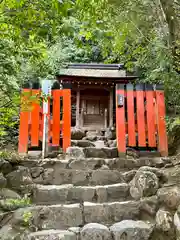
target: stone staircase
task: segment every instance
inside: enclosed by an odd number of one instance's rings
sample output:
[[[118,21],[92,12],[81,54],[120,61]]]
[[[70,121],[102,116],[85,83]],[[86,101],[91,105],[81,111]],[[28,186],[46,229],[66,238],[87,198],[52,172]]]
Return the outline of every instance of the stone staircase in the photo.
[[[166,178],[160,168],[165,166],[169,160],[156,157],[144,157],[136,158],[124,156],[120,158],[115,147],[112,148],[108,147],[98,148],[97,143],[87,140],[76,140],[68,150],[66,155],[60,154],[55,158],[42,160],[37,157],[23,160],[19,172],[19,176],[23,167],[25,172],[22,176],[22,178],[30,179],[28,185],[30,189],[33,206],[22,208],[12,212],[10,217],[0,231],[0,239],[5,240],[10,239],[19,240],[157,240],[162,238],[156,238],[155,218],[160,206],[158,192],[164,185]],[[13,186],[13,178],[11,172],[7,179]],[[171,239],[169,235],[165,234],[163,239]],[[7,231],[12,238],[6,238]],[[11,234],[14,230],[18,230],[16,234]]]

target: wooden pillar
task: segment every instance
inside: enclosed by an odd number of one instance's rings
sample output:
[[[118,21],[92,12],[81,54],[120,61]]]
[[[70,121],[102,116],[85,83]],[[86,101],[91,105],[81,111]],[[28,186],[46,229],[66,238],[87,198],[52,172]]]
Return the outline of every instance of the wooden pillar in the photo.
[[[82,128],[84,125],[84,117],[85,105],[85,101],[86,100],[82,99],[81,113],[80,127],[81,126]]]
[[[78,88],[76,95],[76,127],[80,127],[80,91]]]
[[[113,87],[110,91],[109,106],[109,127],[113,127],[113,101],[114,93],[114,89]]]
[[[105,121],[104,124],[105,129],[107,129],[107,109],[105,109],[104,118]]]

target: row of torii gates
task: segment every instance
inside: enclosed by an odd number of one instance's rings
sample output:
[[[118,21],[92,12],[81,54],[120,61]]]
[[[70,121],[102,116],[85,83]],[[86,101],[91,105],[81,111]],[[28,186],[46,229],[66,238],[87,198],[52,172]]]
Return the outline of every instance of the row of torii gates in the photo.
[[[150,85],[138,84],[134,85],[130,83],[122,84],[117,83],[115,87],[116,101],[116,125],[117,145],[119,153],[126,153],[126,137],[128,133],[128,147],[148,147],[157,148],[157,151],[163,156],[168,156],[168,148],[165,119],[165,105],[164,92],[161,85],[154,86]],[[28,146],[34,147],[38,147],[43,140],[43,132],[45,131],[44,118],[47,118],[48,131],[46,136],[46,143],[53,146],[61,146],[64,151],[71,145],[71,89],[65,88],[67,89],[55,89],[51,90],[51,95],[43,96],[42,89],[22,89],[19,135],[19,153],[27,153],[28,149]],[[52,111],[50,111],[50,100],[52,103]],[[42,101],[46,101],[45,102],[43,106]]]

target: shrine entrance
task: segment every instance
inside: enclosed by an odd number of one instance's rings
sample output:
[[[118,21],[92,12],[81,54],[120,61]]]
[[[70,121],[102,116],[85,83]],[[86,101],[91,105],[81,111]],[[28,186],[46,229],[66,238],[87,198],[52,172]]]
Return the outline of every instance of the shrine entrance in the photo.
[[[88,89],[81,90],[80,93],[80,99],[81,119],[81,127],[82,127],[88,130],[96,130],[106,128],[108,124],[108,117],[109,113],[108,109],[109,103],[109,91],[104,89],[100,89],[86,88]]]

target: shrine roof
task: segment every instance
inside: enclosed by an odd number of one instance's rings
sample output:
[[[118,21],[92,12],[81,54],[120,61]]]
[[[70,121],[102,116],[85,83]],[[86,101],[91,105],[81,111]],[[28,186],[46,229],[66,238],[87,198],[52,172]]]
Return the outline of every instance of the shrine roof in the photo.
[[[60,69],[59,74],[58,72],[57,77],[88,77],[93,78],[91,77],[98,78],[127,78],[127,74],[123,64],[98,64],[90,63],[88,64],[68,64],[66,68]],[[135,76],[132,77],[135,78]]]

